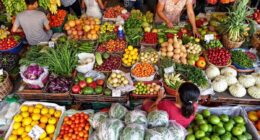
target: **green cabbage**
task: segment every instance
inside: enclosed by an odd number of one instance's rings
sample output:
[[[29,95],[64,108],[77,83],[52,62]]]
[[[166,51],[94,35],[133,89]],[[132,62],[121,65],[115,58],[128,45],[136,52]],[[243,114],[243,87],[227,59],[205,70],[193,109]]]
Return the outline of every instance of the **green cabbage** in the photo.
[[[128,124],[133,124],[131,123],[140,124],[147,125],[147,123],[146,112],[139,110],[132,110],[134,111],[130,111],[126,113],[125,118],[125,123]]]
[[[121,132],[124,127],[124,125],[121,120],[115,119],[107,119],[106,121],[99,126],[96,132],[97,134],[98,139],[101,140],[118,140],[119,138],[119,136]]]
[[[113,103],[109,111],[109,116],[112,118],[119,119],[123,119],[128,110],[123,106],[121,104],[117,103],[114,104]]]
[[[131,124],[127,125],[124,129],[120,138],[120,140],[143,140],[145,135],[145,127],[143,125],[137,124]]]
[[[108,117],[108,113],[102,112],[98,112],[96,113],[89,118],[90,125],[91,125],[93,129],[94,127],[94,129],[98,128],[98,127],[101,123],[105,122]]]
[[[150,112],[147,117],[148,122],[148,126],[153,128],[154,127],[168,126],[169,121],[169,117],[167,113],[167,112],[159,110],[155,110],[155,111]]]

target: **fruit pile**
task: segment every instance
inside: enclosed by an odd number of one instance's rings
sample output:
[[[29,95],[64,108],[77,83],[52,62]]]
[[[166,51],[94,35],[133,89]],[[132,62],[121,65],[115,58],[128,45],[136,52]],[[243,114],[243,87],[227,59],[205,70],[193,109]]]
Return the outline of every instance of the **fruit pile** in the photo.
[[[137,63],[133,68],[131,71],[131,74],[137,77],[148,77],[154,74],[155,73],[155,69],[153,65],[149,63]]]
[[[148,63],[152,63],[153,64],[157,63],[159,59],[159,55],[158,55],[157,51],[156,51],[152,49],[153,50],[145,50],[145,51],[140,53],[140,62]]]
[[[253,18],[259,25],[260,23],[260,10],[258,8],[253,14]]]
[[[248,113],[248,117],[249,119],[254,125],[258,131],[259,135],[260,133],[260,110],[256,111],[249,111]]]
[[[133,46],[128,46],[125,50],[125,52],[122,59],[123,64],[129,67],[130,66],[131,66],[137,62],[138,58],[138,50],[137,48],[133,48]]]
[[[227,49],[223,48],[218,48],[214,49],[208,49],[207,53],[207,57],[210,63],[211,63],[217,66],[224,66],[230,63],[231,59],[231,55],[229,51]]]
[[[129,84],[129,82],[127,78],[126,78],[124,73],[122,72],[112,72],[109,78],[108,77],[108,81],[107,81],[109,85],[110,85],[114,88],[125,86]]]
[[[85,17],[87,18],[81,17],[83,18],[72,20],[70,20],[65,24],[64,28],[66,31],[69,37],[75,40],[97,40],[99,35],[100,26],[101,22],[99,19],[91,17]]]
[[[12,126],[13,129],[10,136],[7,138],[10,140],[22,139],[31,140],[31,139],[28,135],[28,134],[32,129],[35,125],[37,125],[42,128],[44,132],[40,137],[41,140],[48,140],[53,139],[53,137],[56,127],[57,124],[61,115],[62,115],[62,111],[61,110],[57,110],[53,108],[44,106],[45,105],[39,104],[35,104],[37,105],[32,105],[30,106],[26,105],[22,105],[20,108],[20,113],[14,116],[13,120],[14,122]]]
[[[2,68],[7,71],[11,71],[13,68],[17,66],[19,60],[19,56],[15,54],[4,52],[0,52],[0,68]]]
[[[89,132],[91,125],[90,127],[89,119],[89,115],[86,114],[82,112],[81,113],[77,113],[71,116],[66,116],[64,117],[64,121],[61,127],[60,133],[59,134],[56,140],[85,140],[89,138]]]
[[[98,46],[97,51],[98,52],[102,52],[100,53],[107,52],[112,53],[116,52],[120,52],[124,51],[124,48],[125,50],[127,44],[125,40],[118,39],[114,40],[110,39],[112,40],[107,41],[109,42],[102,43],[102,44]]]
[[[115,28],[115,24],[108,22],[104,22],[106,23],[102,24],[100,30],[101,30],[100,33],[102,34],[108,32],[113,32]]]
[[[91,95],[96,94],[102,94],[103,90],[104,81],[103,79],[99,79],[95,81],[94,81],[93,77],[88,77],[86,78],[82,77],[78,77],[77,83],[72,86],[72,92],[75,94]]]
[[[159,84],[152,82],[154,83],[150,83],[146,84],[143,82],[137,82],[139,83],[135,84],[135,88],[136,88],[133,93],[135,94],[146,95],[157,95],[160,90],[161,86]]]
[[[119,68],[121,64],[121,57],[116,55],[110,55],[112,56],[108,56],[110,57],[106,59],[105,58],[104,63],[100,55],[99,57],[98,55],[98,58],[101,58],[101,59],[97,59],[97,58],[96,56],[96,61],[98,65],[94,68],[98,71],[102,71],[109,72],[113,70],[115,70]],[[98,62],[98,60],[101,60],[101,62]]]
[[[188,54],[199,54],[202,50],[201,46],[197,44],[191,43],[186,44],[185,46],[187,50]]]
[[[0,50],[8,50],[16,46],[18,43],[13,36],[10,36],[10,37],[2,39],[1,41],[0,39]]]
[[[123,10],[124,10],[124,8],[118,5],[119,6],[111,7],[107,8],[105,11],[103,16],[105,17],[103,18],[117,18],[117,16],[121,15]]]
[[[205,109],[200,113],[196,114],[195,121],[192,122],[188,129],[188,134],[186,138],[186,140],[204,139],[207,140],[209,139],[214,140],[228,140],[232,139],[247,140],[251,140],[252,138],[251,134],[249,134],[246,128],[245,123],[246,123],[242,116],[233,116],[231,117],[225,114],[223,114],[219,116],[211,114],[210,110]]]
[[[205,44],[205,48],[208,49],[220,48],[224,47],[223,46],[220,40],[211,40],[209,43]]]
[[[51,14],[49,17],[49,23],[51,27],[59,27],[63,24],[65,19],[67,15],[67,12],[64,10],[58,10],[56,14]]]
[[[0,31],[0,40],[7,38],[8,35],[10,35],[10,31],[9,33],[8,28],[2,25],[1,24]]]
[[[149,32],[145,32],[144,35],[143,42],[149,44],[157,44],[158,42],[158,34],[157,33]]]

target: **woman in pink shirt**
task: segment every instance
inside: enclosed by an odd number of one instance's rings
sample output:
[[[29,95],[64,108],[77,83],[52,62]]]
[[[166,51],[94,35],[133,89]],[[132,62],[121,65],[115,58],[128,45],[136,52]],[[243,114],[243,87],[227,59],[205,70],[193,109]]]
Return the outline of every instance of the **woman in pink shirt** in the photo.
[[[188,127],[195,117],[195,113],[198,107],[197,102],[200,95],[200,91],[198,87],[192,83],[186,82],[179,87],[178,92],[176,95],[176,102],[175,102],[168,100],[162,100],[165,96],[164,92],[162,91],[159,93],[157,98],[155,102],[154,102],[150,100],[145,100],[142,107],[144,111],[150,112],[157,109],[159,110],[163,110],[167,112],[170,120],[174,120],[180,124],[184,127]]]

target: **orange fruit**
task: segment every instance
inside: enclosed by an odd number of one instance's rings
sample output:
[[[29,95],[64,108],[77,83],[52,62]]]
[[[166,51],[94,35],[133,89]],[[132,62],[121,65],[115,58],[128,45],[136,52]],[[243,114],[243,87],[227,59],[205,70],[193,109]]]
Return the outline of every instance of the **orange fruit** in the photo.
[[[260,132],[260,121],[259,119],[256,125],[256,127]]]
[[[258,110],[257,113],[258,118],[260,119],[260,110]]]
[[[254,111],[250,111],[248,114],[249,121],[250,120],[254,122],[258,120],[257,113]]]

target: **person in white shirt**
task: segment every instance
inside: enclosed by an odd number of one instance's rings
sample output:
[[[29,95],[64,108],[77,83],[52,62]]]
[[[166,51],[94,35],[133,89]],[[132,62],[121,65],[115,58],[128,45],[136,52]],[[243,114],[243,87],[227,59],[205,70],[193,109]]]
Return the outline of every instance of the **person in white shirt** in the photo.
[[[82,0],[82,4],[83,10],[84,12],[86,9],[86,14],[87,16],[91,16],[97,18],[99,18],[99,20],[102,16],[102,10],[106,9],[105,8],[105,4],[101,1],[103,0]]]
[[[75,14],[79,17],[80,17],[82,13],[81,14],[81,9],[80,4],[78,0],[61,0],[62,5],[62,9],[66,10],[66,11],[70,12],[70,10],[73,10]]]

